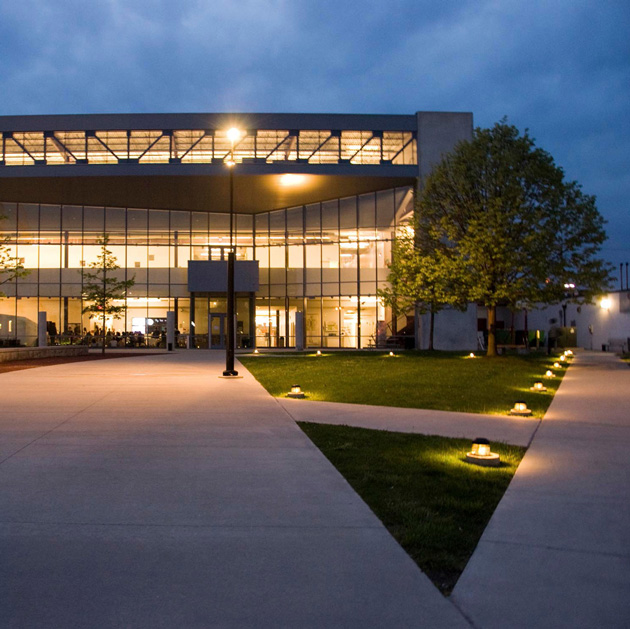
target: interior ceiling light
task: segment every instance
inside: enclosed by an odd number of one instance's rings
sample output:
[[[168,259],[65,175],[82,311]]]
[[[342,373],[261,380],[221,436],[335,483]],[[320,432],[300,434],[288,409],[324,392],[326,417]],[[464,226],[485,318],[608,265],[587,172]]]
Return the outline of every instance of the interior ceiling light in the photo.
[[[298,174],[285,174],[280,176],[280,185],[287,187],[295,186],[303,184],[306,180],[306,176]]]

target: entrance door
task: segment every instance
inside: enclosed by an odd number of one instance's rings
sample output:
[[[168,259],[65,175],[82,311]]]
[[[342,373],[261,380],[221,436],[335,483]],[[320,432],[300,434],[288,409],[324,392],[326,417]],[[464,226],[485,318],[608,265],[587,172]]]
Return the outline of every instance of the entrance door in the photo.
[[[218,314],[210,314],[210,341],[209,345],[210,349],[225,349],[225,319],[226,315],[222,313]]]

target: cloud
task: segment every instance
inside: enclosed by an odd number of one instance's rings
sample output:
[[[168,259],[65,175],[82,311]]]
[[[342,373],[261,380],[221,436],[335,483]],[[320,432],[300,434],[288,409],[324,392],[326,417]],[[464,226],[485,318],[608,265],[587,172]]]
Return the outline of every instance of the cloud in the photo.
[[[612,235],[606,253],[614,262],[629,260],[630,219],[627,210],[630,139],[630,4],[614,1],[596,4],[587,0],[483,0],[368,0],[361,2],[342,0],[213,0],[96,0],[88,3],[83,0],[26,0],[0,4],[0,78],[3,89],[0,114],[199,111],[279,111],[384,113],[411,113],[421,109],[474,111],[476,123],[487,127],[505,115],[520,128],[528,127],[540,146],[551,152],[570,178],[581,181],[586,192],[596,194]]]

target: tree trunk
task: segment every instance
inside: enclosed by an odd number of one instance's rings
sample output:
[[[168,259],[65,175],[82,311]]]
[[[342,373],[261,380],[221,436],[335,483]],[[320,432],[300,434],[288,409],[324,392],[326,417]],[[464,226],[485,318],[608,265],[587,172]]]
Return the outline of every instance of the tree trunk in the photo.
[[[430,312],[430,326],[429,345],[428,349],[431,351],[435,350],[434,349],[434,325],[435,313],[432,309]]]
[[[496,346],[496,304],[491,306],[487,306],[487,314],[488,336],[488,341],[487,356],[489,357],[497,355]]]
[[[102,343],[102,354],[106,353],[105,352],[106,340],[106,332],[105,328],[106,320],[106,316],[105,312],[103,312],[102,323],[102,332],[103,336]]]

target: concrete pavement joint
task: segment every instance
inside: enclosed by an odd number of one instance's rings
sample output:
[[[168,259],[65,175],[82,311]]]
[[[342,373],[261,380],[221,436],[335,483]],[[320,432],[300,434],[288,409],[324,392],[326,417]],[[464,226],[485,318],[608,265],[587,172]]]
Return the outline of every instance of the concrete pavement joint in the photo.
[[[482,543],[494,544],[498,545],[515,547],[520,548],[537,548],[543,550],[551,550],[561,552],[567,552],[582,555],[602,556],[607,557],[623,559],[630,558],[630,553],[624,554],[599,551],[592,551],[566,547],[542,544],[538,544],[530,542],[526,543],[522,543],[502,540],[490,539],[484,539]]]
[[[108,391],[104,396],[93,402],[84,408],[79,410],[59,424],[37,437],[5,458],[0,461],[0,465],[1,465],[35,443],[53,432],[82,413],[103,400],[111,394]]]

